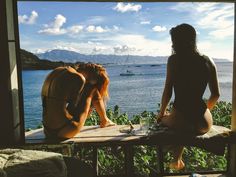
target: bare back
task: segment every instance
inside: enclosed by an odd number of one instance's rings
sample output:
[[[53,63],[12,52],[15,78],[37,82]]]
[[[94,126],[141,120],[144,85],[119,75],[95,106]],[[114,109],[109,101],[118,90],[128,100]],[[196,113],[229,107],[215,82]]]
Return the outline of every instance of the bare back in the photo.
[[[190,131],[197,134],[201,134],[207,132],[210,128],[212,124],[212,117],[210,112],[207,107],[207,106],[202,97],[206,89],[208,83],[211,82],[211,74],[212,76],[211,67],[212,67],[211,62],[208,57],[204,56],[200,56],[199,54],[195,54],[192,56],[183,56],[187,58],[179,58],[179,56],[174,55],[170,57],[168,62],[169,68],[169,80],[171,86],[169,86],[174,88],[175,97],[173,109],[170,115],[162,119],[162,122],[168,126],[181,131]]]
[[[79,93],[83,87],[84,83],[84,77],[73,69],[74,68],[68,67],[59,67],[51,72],[47,77],[43,85],[42,90],[41,97],[42,95],[43,109],[43,123],[48,127],[52,129],[56,129],[61,127],[65,124],[67,120],[72,118],[72,115],[68,112],[66,107],[68,103],[75,103]]]

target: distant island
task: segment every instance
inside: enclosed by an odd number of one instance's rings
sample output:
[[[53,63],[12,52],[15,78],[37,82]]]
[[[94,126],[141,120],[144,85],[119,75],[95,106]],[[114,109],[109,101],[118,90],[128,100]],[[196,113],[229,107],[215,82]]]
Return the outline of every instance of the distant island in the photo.
[[[35,55],[34,54],[22,49],[21,48],[20,53],[22,69],[25,70],[50,70],[60,66],[72,66],[77,63],[75,63],[66,62],[60,61],[52,61],[48,60],[40,59]],[[78,63],[80,62],[76,62]]]
[[[65,50],[58,50],[60,49],[46,51],[46,52],[38,54],[34,54],[23,49],[21,49],[20,52],[22,65],[22,69],[25,70],[48,70],[53,69],[60,66],[72,66],[79,63],[89,62],[98,63],[104,65],[121,65],[138,64],[138,66],[144,64],[148,64],[152,66],[154,66],[162,64],[166,64],[168,56],[148,56],[126,55],[106,55],[102,54],[90,55],[81,54],[77,52]],[[222,62],[230,62],[229,60],[225,59],[214,59],[215,63]]]

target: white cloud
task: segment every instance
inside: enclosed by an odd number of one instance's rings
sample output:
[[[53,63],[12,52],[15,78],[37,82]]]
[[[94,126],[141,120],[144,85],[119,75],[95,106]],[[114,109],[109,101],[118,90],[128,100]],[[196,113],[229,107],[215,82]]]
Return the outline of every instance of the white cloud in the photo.
[[[87,18],[89,19],[85,21],[87,22],[84,23],[89,24],[95,24],[93,25],[98,24],[99,24],[105,21],[105,17],[101,16],[92,16]]]
[[[159,56],[167,56],[171,54],[171,43],[170,38],[163,39],[159,41],[157,40],[149,39],[142,35],[138,35],[122,34],[118,34],[118,35],[111,37],[110,40],[114,42],[112,43],[122,46],[129,46],[129,48],[132,48],[136,50],[130,50],[129,53],[131,55],[140,55]]]
[[[77,34],[83,31],[84,27],[85,26],[79,25],[73,25],[75,26],[68,27],[67,31],[68,29],[68,33],[69,32],[73,34]]]
[[[151,24],[151,21],[141,21],[140,24],[142,25],[146,25]]]
[[[51,24],[47,25],[44,26],[47,28],[38,31],[38,33],[40,33],[50,35],[58,35],[65,34],[67,32],[66,29],[62,28],[63,24],[66,23],[66,17],[62,16],[64,15],[58,14],[54,19],[54,20]]]
[[[139,12],[137,11],[141,10],[142,6],[140,4],[136,4],[136,5],[133,3],[128,3],[126,4],[122,2],[119,2],[114,8],[113,6],[113,10],[115,10],[122,13],[134,11],[132,12]]]
[[[18,18],[19,24],[29,24],[30,25],[35,24],[38,17],[39,16],[37,12],[36,11],[32,11],[30,16],[29,17],[26,15],[21,15],[23,16],[19,15]]]
[[[59,45],[61,44],[55,46],[51,49],[57,49],[64,50],[75,51],[76,53],[77,49],[71,46],[67,45],[66,46],[64,45]]]
[[[200,52],[212,58],[214,58],[227,59],[232,61],[233,59],[233,42],[228,44],[229,45],[222,45],[222,43],[214,43],[207,41],[202,41],[198,43],[198,48]]]
[[[156,32],[163,32],[167,30],[168,29],[164,26],[161,26],[157,25],[153,27],[152,30]]]
[[[199,28],[206,29],[210,30],[209,35],[219,39],[225,39],[226,37],[233,36],[233,31],[234,23],[233,25],[234,11],[234,5],[231,3],[179,3],[175,6],[171,7],[172,10],[175,10],[179,12],[187,12],[191,16],[193,20]]]
[[[107,47],[101,46],[95,46],[92,51],[93,54],[97,53],[101,53],[103,51],[107,49]]]
[[[230,27],[219,29],[220,30],[216,30],[212,31],[208,34],[218,39],[225,39],[226,37],[233,36],[234,32],[234,27],[232,26],[228,26]]]
[[[39,33],[49,35],[59,35],[66,34],[70,36],[71,37],[76,37],[78,33],[79,34],[83,32],[96,33],[102,33],[116,31],[120,30],[121,29],[117,26],[113,25],[111,28],[99,26],[91,25],[86,26],[82,25],[73,25],[66,28],[63,27],[67,20],[63,15],[59,14],[54,18],[54,21],[49,24],[44,24],[43,27],[45,27],[37,32]]]
[[[35,51],[31,51],[36,54],[43,53],[47,50],[42,49],[38,49],[40,48],[36,49]]]
[[[121,28],[115,25],[113,25],[113,30],[115,31],[119,31],[120,29]]]
[[[103,33],[108,31],[108,29],[106,29],[100,26],[99,26],[90,25],[86,28],[87,32],[94,33]]]
[[[136,50],[134,47],[130,47],[126,45],[118,45],[114,47],[113,47],[115,55],[116,54],[127,53],[130,54],[128,53]]]

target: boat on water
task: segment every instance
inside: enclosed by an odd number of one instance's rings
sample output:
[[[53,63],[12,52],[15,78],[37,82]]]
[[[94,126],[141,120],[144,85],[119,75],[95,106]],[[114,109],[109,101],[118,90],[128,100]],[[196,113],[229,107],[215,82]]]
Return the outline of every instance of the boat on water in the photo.
[[[125,73],[121,73],[120,76],[131,76],[135,75],[132,71],[128,70],[127,69]]]

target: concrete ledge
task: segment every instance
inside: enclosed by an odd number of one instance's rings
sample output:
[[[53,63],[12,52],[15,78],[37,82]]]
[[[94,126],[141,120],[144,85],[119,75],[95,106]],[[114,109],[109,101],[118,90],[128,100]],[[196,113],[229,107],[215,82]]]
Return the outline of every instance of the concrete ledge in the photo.
[[[1,150],[0,151],[0,176],[3,177],[67,177],[67,169],[62,155],[58,153],[39,151],[32,150],[12,149],[3,149]]]

